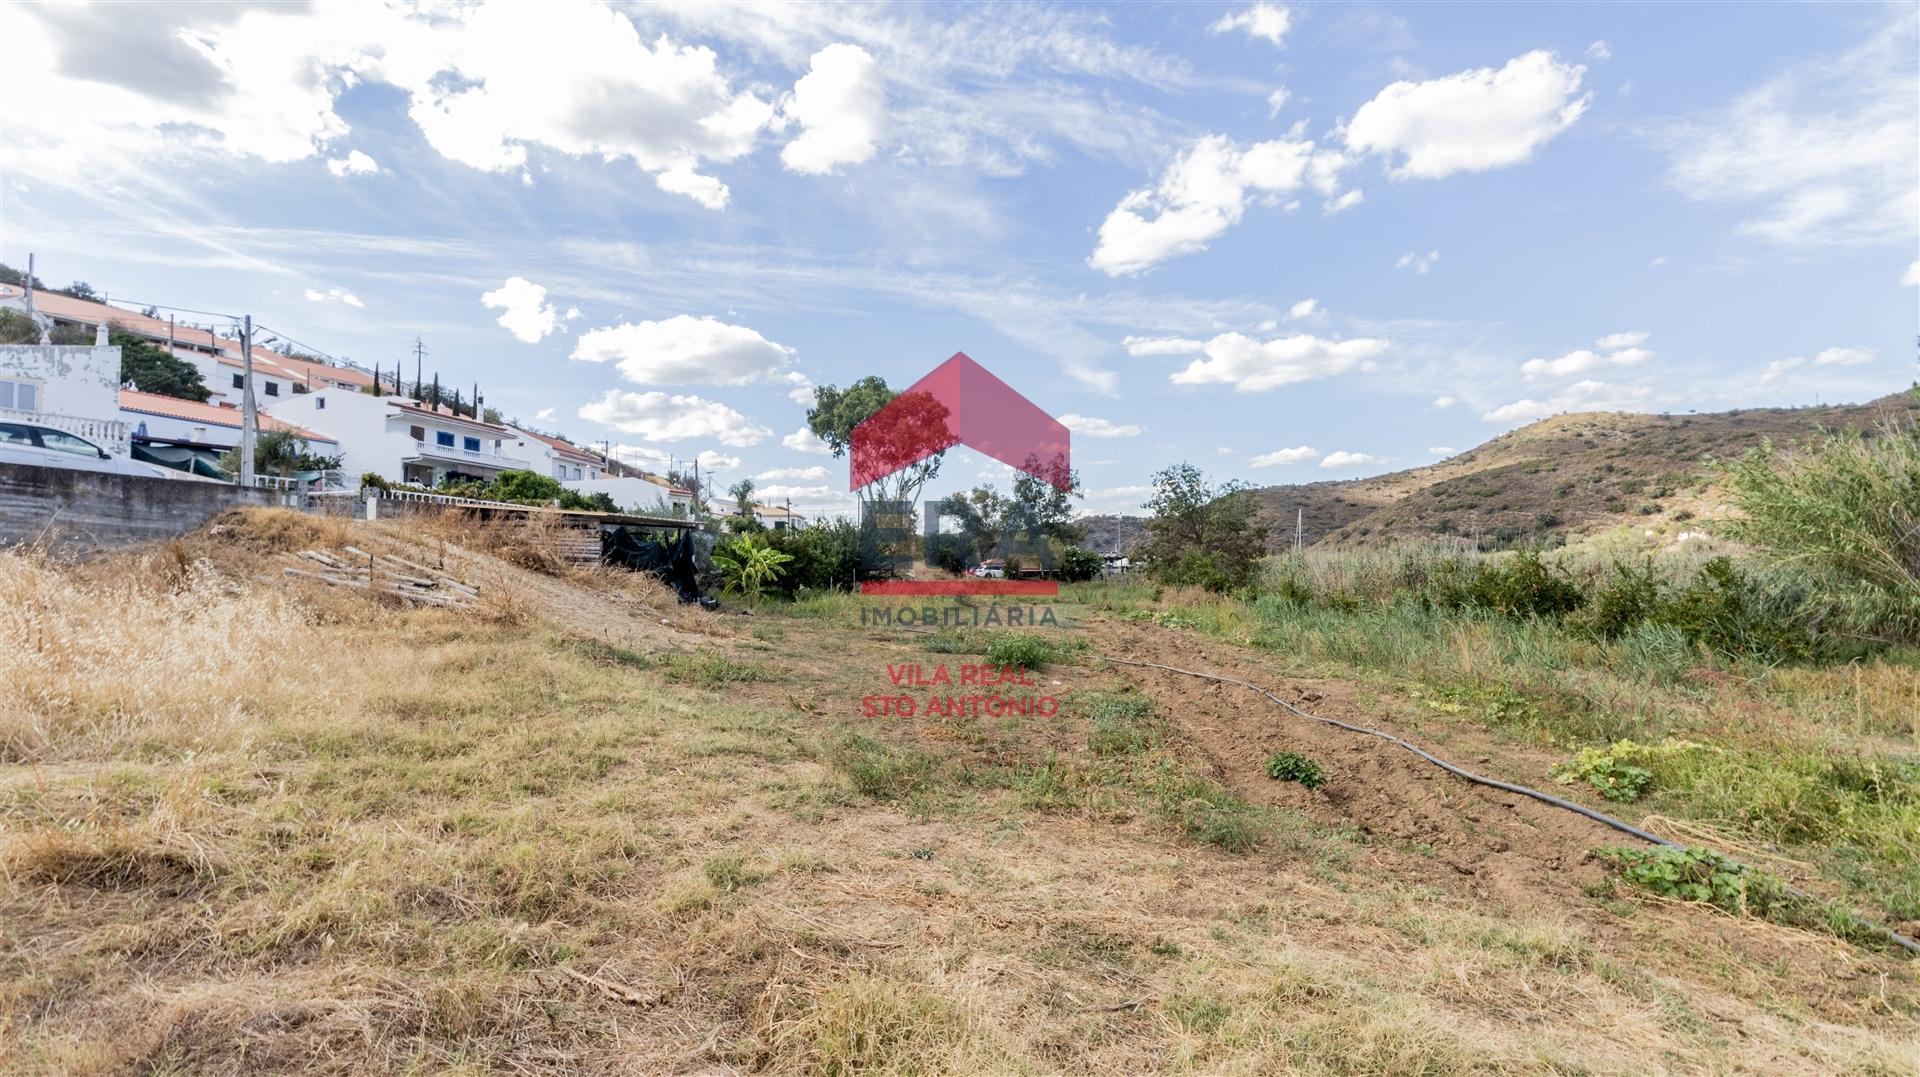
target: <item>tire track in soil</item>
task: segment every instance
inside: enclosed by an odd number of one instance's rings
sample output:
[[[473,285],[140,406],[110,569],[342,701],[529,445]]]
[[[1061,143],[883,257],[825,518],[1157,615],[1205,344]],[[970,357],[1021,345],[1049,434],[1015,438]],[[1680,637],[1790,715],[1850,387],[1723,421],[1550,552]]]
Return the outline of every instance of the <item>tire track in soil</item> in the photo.
[[[1322,825],[1350,824],[1370,839],[1360,855],[1391,871],[1454,893],[1514,909],[1538,910],[1544,900],[1587,914],[1591,909],[1580,888],[1602,882],[1606,871],[1587,851],[1596,846],[1641,843],[1601,824],[1522,796],[1473,784],[1446,773],[1397,746],[1294,716],[1248,689],[1155,669],[1115,665],[1116,672],[1156,699],[1182,744],[1219,780],[1253,803],[1295,809]],[[1345,685],[1283,676],[1226,645],[1152,626],[1104,621],[1092,627],[1101,653],[1238,677],[1260,685],[1311,712],[1402,735],[1437,754],[1517,784],[1538,785],[1547,757],[1529,761],[1539,773],[1513,772],[1511,758],[1535,754],[1491,740],[1465,748],[1466,737],[1453,737],[1447,747],[1354,704]],[[1284,749],[1307,755],[1325,766],[1331,780],[1317,792],[1267,777],[1264,760]]]

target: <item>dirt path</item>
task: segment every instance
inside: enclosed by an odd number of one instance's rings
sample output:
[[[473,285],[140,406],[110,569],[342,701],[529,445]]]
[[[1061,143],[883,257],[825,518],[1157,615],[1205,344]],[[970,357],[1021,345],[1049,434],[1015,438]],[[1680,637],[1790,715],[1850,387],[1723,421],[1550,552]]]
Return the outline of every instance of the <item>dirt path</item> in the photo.
[[[1255,803],[1296,809],[1325,826],[1351,826],[1368,837],[1362,862],[1398,878],[1411,878],[1484,907],[1530,913],[1549,910],[1579,921],[1598,938],[1626,948],[1646,927],[1606,912],[1588,895],[1608,878],[1604,866],[1588,852],[1595,847],[1641,844],[1597,822],[1528,798],[1466,782],[1389,743],[1297,717],[1245,688],[1150,668],[1117,666],[1117,671],[1156,699],[1184,742],[1218,779]],[[1357,690],[1349,684],[1281,675],[1273,659],[1192,633],[1104,619],[1090,627],[1098,653],[1237,677],[1259,685],[1312,713],[1400,735],[1472,770],[1538,788],[1554,756],[1499,740],[1486,730],[1460,722],[1440,731],[1407,729],[1379,707],[1356,702]],[[1704,946],[1738,945],[1743,961],[1806,960],[1813,951],[1834,956],[1827,940],[1697,910],[1648,908],[1664,933],[1696,938]],[[1298,752],[1323,764],[1332,779],[1318,791],[1268,778],[1263,763],[1283,749]],[[1856,955],[1872,963],[1898,960]]]

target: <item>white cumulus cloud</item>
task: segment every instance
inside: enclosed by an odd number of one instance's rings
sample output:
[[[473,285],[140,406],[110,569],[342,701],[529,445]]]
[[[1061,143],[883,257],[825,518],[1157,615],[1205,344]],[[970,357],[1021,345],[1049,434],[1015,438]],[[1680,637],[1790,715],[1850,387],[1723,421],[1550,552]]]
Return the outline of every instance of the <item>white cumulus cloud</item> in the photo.
[[[1644,386],[1622,386],[1594,380],[1583,380],[1544,400],[1524,398],[1482,413],[1483,422],[1498,423],[1529,422],[1559,413],[1587,410],[1621,410],[1644,406],[1652,392]]]
[[[1117,424],[1105,419],[1070,413],[1058,416],[1058,421],[1074,433],[1096,438],[1110,438],[1131,437],[1139,435],[1142,431],[1141,426]]]
[[[810,454],[831,455],[832,449],[824,441],[816,436],[807,427],[803,426],[782,438],[781,443],[787,449]]]
[[[1763,383],[1772,382],[1786,373],[1804,365],[1806,361],[1804,357],[1796,356],[1769,361],[1759,376],[1759,381]]]
[[[1441,256],[1439,250],[1432,250],[1424,254],[1416,252],[1409,252],[1399,257],[1394,265],[1398,269],[1411,269],[1415,274],[1426,275]]]
[[[1304,319],[1313,317],[1322,312],[1315,298],[1307,298],[1294,303],[1289,309],[1289,317],[1295,319]]]
[[[1858,347],[1830,347],[1818,353],[1814,360],[1817,365],[1840,365],[1845,366],[1860,365],[1873,362],[1877,354],[1873,349]]]
[[[1458,403],[1458,399],[1450,395],[1443,395],[1436,398],[1432,401],[1432,405],[1435,409],[1444,410],[1452,407]]]
[[[1200,251],[1243,218],[1249,201],[1263,197],[1277,203],[1278,197],[1311,185],[1333,208],[1340,198],[1339,176],[1348,161],[1336,151],[1317,150],[1311,140],[1286,138],[1242,145],[1223,135],[1204,135],[1169,165],[1156,184],[1129,192],[1102,222],[1090,265],[1112,276],[1135,274],[1169,259]]]
[[[497,321],[517,339],[526,343],[536,343],[555,330],[558,318],[555,308],[546,302],[547,288],[516,276],[507,279],[501,288],[483,293],[480,300],[485,307],[503,311]]]
[[[1901,285],[1906,286],[1920,286],[1920,260],[1916,260],[1908,266],[1901,279]]]
[[[1169,337],[1151,337],[1127,336],[1123,343],[1130,355],[1137,357],[1193,354],[1202,351],[1205,345],[1202,341],[1187,338]]]
[[[1529,382],[1544,377],[1566,377],[1606,367],[1625,367],[1639,365],[1654,357],[1654,353],[1638,346],[1647,340],[1651,334],[1644,331],[1626,331],[1605,335],[1596,342],[1597,349],[1577,349],[1555,358],[1534,358],[1523,363],[1521,369]]]
[[[1250,458],[1248,462],[1249,467],[1260,468],[1288,465],[1303,462],[1319,455],[1319,450],[1306,446],[1278,450]]]
[[[1382,458],[1365,452],[1335,451],[1325,456],[1319,463],[1322,468],[1332,469],[1355,468],[1383,462]]]
[[[303,296],[308,300],[314,302],[338,302],[350,306],[358,308],[364,307],[363,302],[352,293],[336,287],[332,287],[324,290],[316,289],[306,289]]]
[[[784,104],[783,114],[799,124],[802,133],[782,149],[781,160],[788,170],[805,174],[831,173],[842,165],[863,163],[875,155],[884,119],[884,92],[874,57],[856,44],[832,44],[812,54],[809,73],[797,80],[791,99]]]
[[[609,389],[601,399],[582,406],[578,413],[581,418],[606,425],[649,441],[678,441],[692,439],[711,439],[733,448],[756,444],[772,432],[733,409],[718,402],[691,395],[672,395],[655,391],[640,393]]]
[[[1580,94],[1584,67],[1562,62],[1551,51],[1534,50],[1513,59],[1500,69],[1478,68],[1422,82],[1395,81],[1358,109],[1343,131],[1348,149],[1389,157],[1391,174],[1398,178],[1438,178],[1462,171],[1484,171],[1527,161],[1537,148],[1576,122],[1590,104],[1591,94]]]
[[[1453,447],[1447,446],[1428,446],[1427,451],[1431,455],[1444,457],[1454,455],[1458,450]]]
[[[775,468],[762,472],[754,477],[756,482],[763,482],[785,480],[822,480],[828,477],[828,470],[820,464],[804,467],[793,467]]]
[[[1269,118],[1274,119],[1291,98],[1291,93],[1285,86],[1277,88],[1269,93],[1267,100],[1269,111]]]
[[[772,341],[751,328],[725,323],[709,316],[678,315],[670,318],[594,329],[581,334],[572,353],[573,359],[598,363],[615,361],[623,377],[642,385],[701,384],[742,385],[777,373],[789,362],[792,350]]]
[[[789,399],[801,406],[813,406],[816,401],[814,383],[807,375],[798,371],[788,371],[779,379],[789,387],[788,392]]]
[[[1284,6],[1258,1],[1244,10],[1224,15],[1211,25],[1210,30],[1214,33],[1225,33],[1237,30],[1245,32],[1249,37],[1265,40],[1277,47],[1284,45],[1284,38],[1290,27],[1290,11]]]
[[[1361,337],[1336,342],[1303,333],[1262,342],[1237,332],[1217,335],[1205,344],[1205,358],[1193,360],[1186,368],[1171,375],[1171,381],[1180,384],[1232,384],[1240,392],[1262,391],[1283,385],[1345,373],[1384,352],[1388,344],[1383,340]]]
[[[380,172],[379,165],[370,155],[356,149],[351,151],[343,158],[327,160],[326,165],[330,173],[337,177],[372,174]]]

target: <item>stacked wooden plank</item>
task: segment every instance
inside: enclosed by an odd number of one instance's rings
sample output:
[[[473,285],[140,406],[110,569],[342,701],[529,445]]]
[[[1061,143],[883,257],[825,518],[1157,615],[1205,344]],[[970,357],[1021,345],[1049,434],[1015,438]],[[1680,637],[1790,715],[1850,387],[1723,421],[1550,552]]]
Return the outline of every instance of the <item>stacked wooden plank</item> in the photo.
[[[576,564],[598,564],[602,554],[602,544],[599,529],[570,527],[559,530],[554,536],[553,543],[556,553],[566,561]]]
[[[419,562],[390,553],[377,555],[349,544],[336,553],[312,549],[280,556],[291,563],[282,568],[285,575],[343,588],[363,590],[417,604],[457,609],[473,608],[478,598],[478,588]]]

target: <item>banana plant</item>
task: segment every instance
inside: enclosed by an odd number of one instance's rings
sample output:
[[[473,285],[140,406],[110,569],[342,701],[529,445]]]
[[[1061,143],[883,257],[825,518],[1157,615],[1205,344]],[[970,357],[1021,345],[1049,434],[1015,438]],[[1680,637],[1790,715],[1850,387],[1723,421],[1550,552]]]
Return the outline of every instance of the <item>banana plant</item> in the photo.
[[[785,572],[784,565],[793,560],[792,556],[769,546],[757,535],[748,534],[739,537],[715,550],[713,560],[722,573],[724,593],[741,595],[751,608],[755,608],[768,585],[778,580]]]

